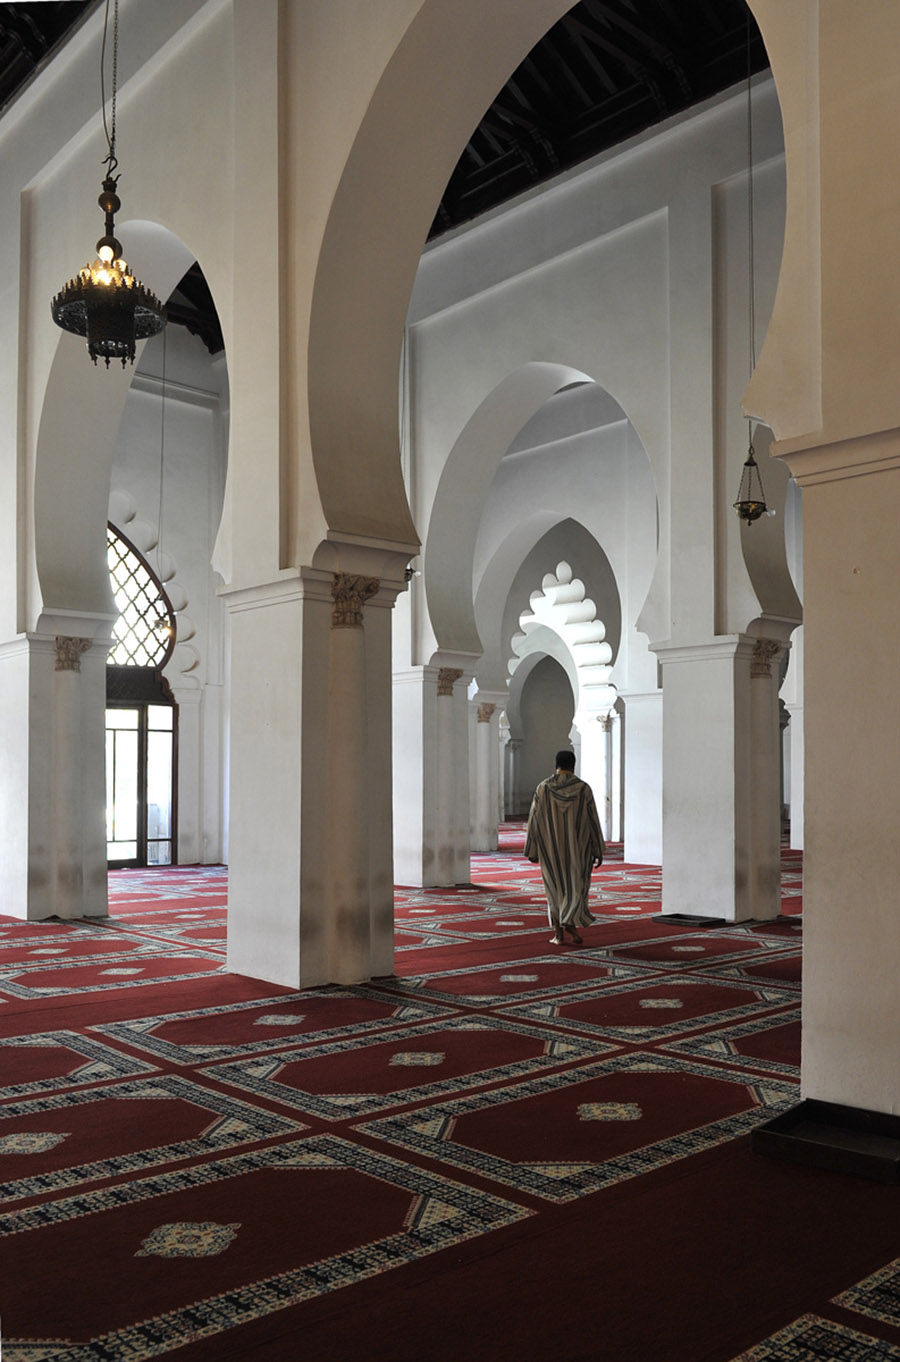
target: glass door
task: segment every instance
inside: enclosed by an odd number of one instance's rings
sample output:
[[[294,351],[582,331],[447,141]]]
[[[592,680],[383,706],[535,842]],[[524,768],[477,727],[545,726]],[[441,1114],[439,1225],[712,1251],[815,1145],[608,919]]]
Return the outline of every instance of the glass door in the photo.
[[[110,867],[173,865],[175,857],[174,825],[175,709],[169,705],[140,702],[135,704],[109,707],[106,712],[107,842],[107,858]]]

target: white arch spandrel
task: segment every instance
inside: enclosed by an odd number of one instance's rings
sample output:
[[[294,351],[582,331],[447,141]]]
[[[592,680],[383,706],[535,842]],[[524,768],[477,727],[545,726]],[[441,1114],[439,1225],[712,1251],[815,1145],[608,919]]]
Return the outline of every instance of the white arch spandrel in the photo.
[[[562,364],[535,362],[513,371],[484,399],[461,433],[445,465],[434,500],[425,550],[426,589],[431,625],[438,647],[480,654],[481,645],[476,624],[472,580],[480,512],[503,455],[519,431],[549,397],[572,384],[592,381],[581,371]]]
[[[408,6],[410,21],[377,82],[357,131],[329,206],[316,262],[309,317],[307,380],[308,421],[316,478],[325,518],[332,530],[396,541],[416,541],[400,472],[397,420],[397,379],[403,328],[419,258],[440,199],[461,152],[487,106],[529,50],[570,7],[568,0],[517,0],[514,9],[483,0],[428,0]],[[442,91],[440,119],[434,117],[434,72],[445,70],[453,52],[465,56],[452,64],[453,78]],[[359,26],[359,9],[342,0],[355,28]],[[329,14],[342,2],[329,0]]]

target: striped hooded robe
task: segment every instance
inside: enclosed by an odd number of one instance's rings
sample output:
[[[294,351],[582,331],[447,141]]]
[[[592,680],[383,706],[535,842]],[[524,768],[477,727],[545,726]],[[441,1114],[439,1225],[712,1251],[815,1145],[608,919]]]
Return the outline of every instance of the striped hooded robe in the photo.
[[[605,847],[591,787],[569,771],[557,770],[555,774],[540,783],[535,792],[528,820],[525,854],[531,861],[540,861],[551,925],[576,928],[588,926],[595,920],[588,907],[591,871],[596,858],[602,859]]]

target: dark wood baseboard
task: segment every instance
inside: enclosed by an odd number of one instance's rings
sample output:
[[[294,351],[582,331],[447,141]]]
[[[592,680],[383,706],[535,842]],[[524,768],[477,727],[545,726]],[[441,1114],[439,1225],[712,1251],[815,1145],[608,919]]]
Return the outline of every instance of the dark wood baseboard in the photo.
[[[725,918],[677,913],[651,915],[653,921],[667,923],[675,925],[684,925],[700,927],[717,926],[725,925]]]
[[[756,1153],[891,1184],[900,1183],[900,1117],[807,1098],[790,1110],[757,1127],[751,1134],[751,1148]]]

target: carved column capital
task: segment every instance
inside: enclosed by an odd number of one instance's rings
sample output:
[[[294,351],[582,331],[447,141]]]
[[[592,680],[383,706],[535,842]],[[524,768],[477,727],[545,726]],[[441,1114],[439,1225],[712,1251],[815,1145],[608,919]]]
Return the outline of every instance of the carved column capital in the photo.
[[[452,696],[454,683],[462,677],[463,673],[462,669],[441,667],[438,674],[437,689],[437,695],[440,697],[447,697]]]
[[[612,727],[612,716],[608,714],[598,716],[598,721],[601,725],[601,729],[605,732],[610,732]]]
[[[492,717],[496,709],[496,705],[492,703],[480,703],[477,708],[477,723],[488,723]]]
[[[81,657],[83,653],[90,649],[92,641],[81,637],[55,636],[55,671],[81,671]]]
[[[772,675],[772,664],[780,654],[782,645],[775,640],[761,638],[756,640],[750,665],[750,677],[766,677]]]
[[[363,608],[367,601],[380,589],[380,579],[343,573],[334,573],[332,585],[332,595],[334,602],[332,614],[332,628],[361,628],[363,624]]]

